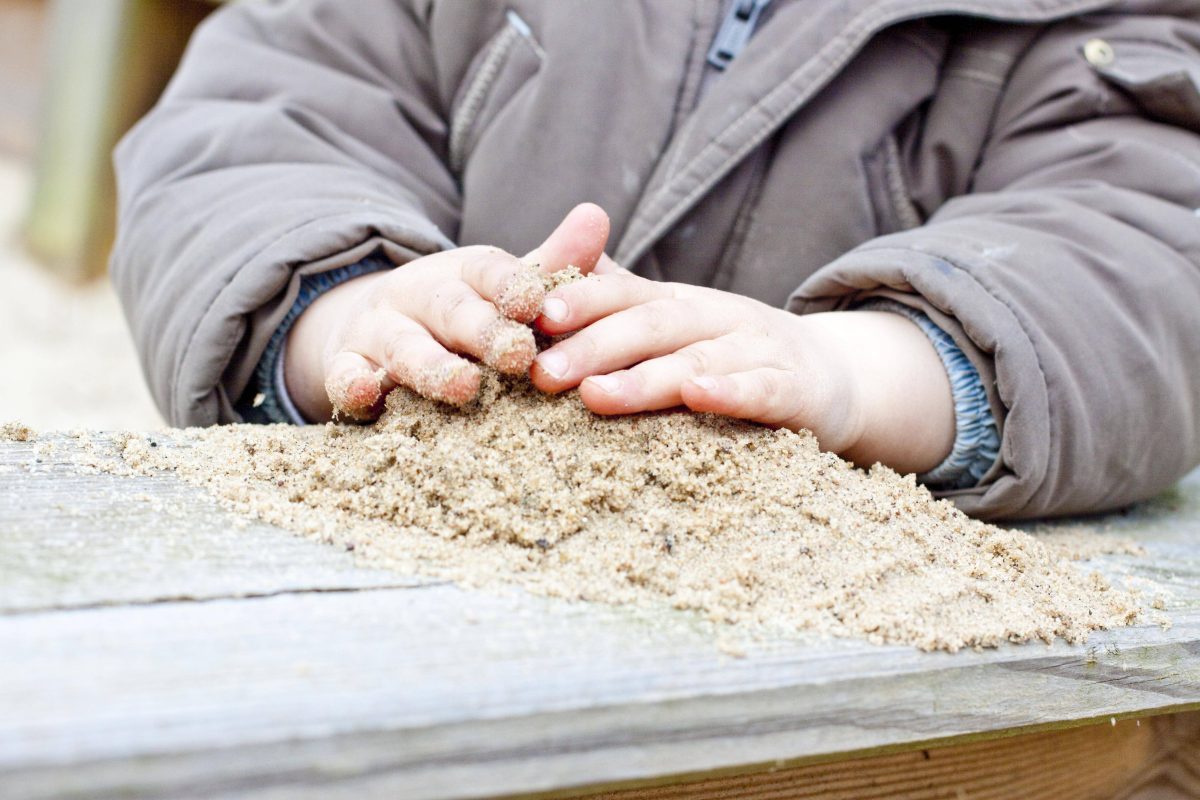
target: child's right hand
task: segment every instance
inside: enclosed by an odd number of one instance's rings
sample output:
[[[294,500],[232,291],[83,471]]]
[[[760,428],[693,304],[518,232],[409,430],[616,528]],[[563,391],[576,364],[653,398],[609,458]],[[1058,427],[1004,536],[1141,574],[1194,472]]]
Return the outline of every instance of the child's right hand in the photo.
[[[529,324],[540,314],[544,293],[539,273],[552,273],[573,264],[586,274],[601,260],[609,232],[609,218],[599,207],[587,203],[573,209],[545,242],[523,260],[493,247],[477,246],[458,248],[417,259],[394,270],[362,276],[326,291],[298,318],[287,338],[284,368],[288,391],[297,408],[311,421],[329,420],[333,414],[366,421],[379,415],[384,397],[401,384],[427,397],[460,405],[476,395],[481,377],[477,365],[457,354],[465,354],[508,374],[526,374],[537,352]]]

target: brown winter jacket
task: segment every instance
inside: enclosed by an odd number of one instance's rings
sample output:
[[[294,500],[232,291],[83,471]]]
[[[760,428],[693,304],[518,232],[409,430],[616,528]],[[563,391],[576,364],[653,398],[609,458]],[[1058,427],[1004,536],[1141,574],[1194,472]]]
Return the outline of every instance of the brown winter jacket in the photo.
[[[297,294],[299,276],[346,265],[381,247],[398,263],[457,244],[488,243],[521,253],[535,244],[579,201],[597,201],[614,219],[614,258],[643,275],[725,288],[803,313],[842,307],[883,292],[924,310],[954,338],[984,375],[1003,437],[1001,457],[980,487],[953,493],[961,508],[982,516],[1028,516],[1111,508],[1165,488],[1200,460],[1200,4],[1192,0],[778,0],[748,47],[696,102],[721,0],[286,0],[240,5],[219,12],[201,29],[167,95],[118,150],[122,224],[112,267],[157,401],[176,425],[231,421],[266,342]]]

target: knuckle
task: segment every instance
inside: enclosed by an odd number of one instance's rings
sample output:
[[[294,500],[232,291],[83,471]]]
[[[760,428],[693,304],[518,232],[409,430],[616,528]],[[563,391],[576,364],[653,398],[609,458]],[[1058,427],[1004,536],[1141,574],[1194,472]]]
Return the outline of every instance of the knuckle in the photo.
[[[703,375],[708,374],[711,370],[711,358],[701,348],[695,347],[688,347],[679,351],[678,355],[687,371],[694,376]]]
[[[438,319],[443,327],[448,328],[453,325],[455,319],[461,310],[465,302],[469,299],[469,295],[461,286],[453,285],[445,285],[435,290],[432,300]]]
[[[388,339],[384,345],[382,354],[387,365],[391,366],[402,365],[410,358],[413,343],[412,334],[399,334]]]
[[[671,309],[668,303],[657,301],[633,307],[630,311],[634,316],[635,324],[641,327],[648,342],[653,345],[661,344],[667,337],[670,331],[672,318]]]
[[[559,346],[568,349],[568,356],[572,365],[577,365],[576,368],[589,369],[599,361],[601,347],[597,338],[591,331],[584,331],[569,338]]]
[[[755,393],[760,406],[765,411],[776,410],[780,397],[780,386],[776,375],[771,372],[761,372],[755,374],[753,381]]]

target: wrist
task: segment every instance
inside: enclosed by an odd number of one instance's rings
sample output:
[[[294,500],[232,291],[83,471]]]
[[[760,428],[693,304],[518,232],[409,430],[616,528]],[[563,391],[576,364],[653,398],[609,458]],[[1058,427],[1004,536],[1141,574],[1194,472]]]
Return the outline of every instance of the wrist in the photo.
[[[830,387],[825,393],[825,404],[835,421],[827,426],[842,433],[841,440],[821,444],[864,468],[880,462],[902,473],[930,471],[950,454],[954,442],[955,420],[952,390],[940,357],[922,330],[910,319],[885,311],[854,311],[817,314],[799,318],[820,329],[819,335],[808,335],[809,344],[826,353],[818,371],[835,376],[826,380]]]

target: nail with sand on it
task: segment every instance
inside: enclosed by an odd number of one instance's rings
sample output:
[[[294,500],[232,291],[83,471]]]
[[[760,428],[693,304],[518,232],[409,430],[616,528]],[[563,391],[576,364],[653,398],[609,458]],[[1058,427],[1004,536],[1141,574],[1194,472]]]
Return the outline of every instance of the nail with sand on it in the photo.
[[[527,263],[524,268],[518,271],[509,281],[496,298],[495,305],[502,315],[516,322],[526,324],[531,323],[540,314],[545,297],[546,291],[537,263]]]
[[[383,385],[388,373],[384,370],[379,369],[372,373],[353,372],[333,374],[326,382],[326,392],[332,406],[335,419],[344,418],[361,422],[374,420],[382,410],[385,393]]]
[[[481,372],[478,366],[462,358],[454,358],[445,360],[433,365],[410,368],[398,376],[400,385],[406,387],[422,397],[454,406],[462,406],[477,397],[481,382]]]
[[[529,370],[537,354],[537,348],[532,329],[508,319],[501,318],[496,320],[483,331],[481,349],[484,363],[502,373],[508,375],[521,375]]]

